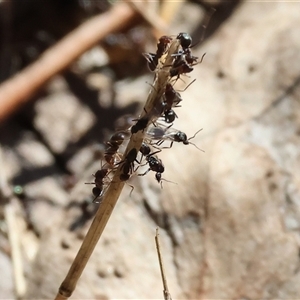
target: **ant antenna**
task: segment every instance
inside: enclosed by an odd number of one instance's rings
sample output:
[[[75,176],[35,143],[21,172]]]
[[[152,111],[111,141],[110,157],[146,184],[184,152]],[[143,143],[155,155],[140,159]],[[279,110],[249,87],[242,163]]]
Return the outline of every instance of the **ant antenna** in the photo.
[[[188,87],[192,85],[196,80],[195,78],[194,80],[189,83],[183,90],[177,90],[177,92],[182,92],[186,91]],[[201,60],[200,64],[202,62],[202,58]]]
[[[191,48],[203,42],[205,36],[206,30],[211,19],[213,15],[216,11],[216,9],[211,7],[208,13],[206,13],[204,19],[203,23],[201,27],[202,27],[202,34],[199,41],[189,47],[190,48]]]
[[[161,189],[163,189],[162,182],[163,181],[164,181],[174,184],[178,185],[176,182],[170,181],[166,179],[162,178],[160,179]]]
[[[200,62],[196,63],[199,64],[201,64],[203,62],[204,56],[205,58],[206,53],[204,53],[201,58]]]
[[[189,141],[194,138],[195,138],[195,137],[199,132],[203,130],[203,128],[202,128],[196,132],[193,136],[188,139],[187,138],[186,144],[191,144],[197,148],[199,150],[203,152],[206,152],[202,149],[201,149],[195,144]]]

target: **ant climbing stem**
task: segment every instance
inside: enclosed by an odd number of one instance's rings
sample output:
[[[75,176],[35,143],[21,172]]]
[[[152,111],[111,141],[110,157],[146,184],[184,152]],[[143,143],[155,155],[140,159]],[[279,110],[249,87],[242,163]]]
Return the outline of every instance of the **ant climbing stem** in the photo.
[[[161,149],[159,150],[149,154],[146,156],[146,160],[149,166],[148,170],[147,170],[142,174],[138,174],[138,176],[142,176],[146,175],[149,171],[153,171],[156,172],[155,177],[158,183],[160,183],[161,179],[161,174],[165,171],[164,166],[161,159],[160,159],[156,156],[154,156],[156,153],[161,152]]]
[[[131,189],[130,196],[135,188],[131,185],[127,183],[127,181],[135,171],[136,172],[139,166],[135,169],[134,168],[134,162],[140,163],[137,159],[137,150],[134,148],[132,148],[128,153],[124,159],[117,164],[121,164],[121,165],[120,169],[122,173],[119,175],[119,179],[122,181],[126,182],[131,188],[132,190]]]
[[[176,77],[176,82],[180,77],[180,75],[192,72],[193,70],[193,66],[202,62],[205,54],[201,58],[199,63],[198,61],[198,57],[192,55],[191,48],[192,48],[203,41],[206,29],[209,22],[212,16],[216,9],[212,9],[208,15],[206,15],[206,19],[201,27],[203,27],[202,34],[200,39],[197,43],[192,45],[192,40],[191,36],[187,33],[183,32],[179,33],[176,38],[180,43],[182,49],[173,55],[175,58],[172,67],[170,71],[170,77]]]
[[[166,51],[169,44],[171,43],[172,39],[171,37],[167,36],[162,36],[157,44],[157,50],[155,54],[151,53],[145,53],[143,54],[146,59],[148,63],[148,67],[150,70],[151,71],[155,71],[155,70],[157,67],[159,60]]]
[[[115,162],[115,158],[120,146],[121,146],[125,139],[125,133],[123,132],[116,132],[116,133],[112,135],[110,139],[107,143],[108,146],[104,154],[104,158],[109,165],[114,166]]]
[[[104,188],[105,184],[106,184],[105,179],[108,179],[109,169],[105,168],[101,168],[99,171],[98,169],[94,175],[93,173],[94,178],[94,182],[84,184],[94,184],[95,186],[92,190],[92,192],[95,198],[93,200],[94,204],[95,203],[97,198],[101,198],[102,197],[104,192]],[[102,200],[98,201],[101,202],[101,201]]]
[[[146,161],[149,166],[148,170],[141,174],[138,174],[138,176],[144,176],[150,171],[156,172],[155,177],[155,178],[159,184],[160,183],[162,189],[162,181],[165,181],[174,183],[163,178],[162,177],[162,173],[163,173],[165,169],[161,159],[160,159],[155,155],[158,153],[162,151],[162,149],[158,149],[158,150],[152,153],[150,153],[151,151],[150,146],[145,143],[143,143],[140,149],[140,152],[146,157]]]

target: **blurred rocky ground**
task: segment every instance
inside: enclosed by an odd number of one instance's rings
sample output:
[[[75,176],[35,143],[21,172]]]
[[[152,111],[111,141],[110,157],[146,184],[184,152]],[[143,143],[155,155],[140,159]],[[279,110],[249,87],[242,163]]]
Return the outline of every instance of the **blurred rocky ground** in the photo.
[[[183,82],[179,82],[178,88],[183,89],[192,78],[197,80],[182,93],[182,107],[176,109],[179,118],[175,122],[174,127],[183,131],[190,137],[200,129],[204,129],[191,141],[206,152],[203,153],[191,145],[176,144],[159,154],[166,168],[164,178],[178,184],[163,182],[163,190],[157,183],[152,172],[143,177],[134,176],[130,182],[135,188],[130,198],[130,188],[126,185],[106,229],[73,294],[72,299],[163,299],[161,280],[154,240],[156,226],[160,228],[160,239],[169,288],[173,298],[190,299],[296,299],[300,297],[300,260],[299,256],[300,204],[300,106],[298,96],[300,92],[300,41],[298,37],[300,22],[300,3],[230,2],[220,6],[208,26],[205,42],[192,48],[193,54],[199,57],[206,53],[205,58]],[[147,71],[142,52],[155,49],[155,44],[146,40],[151,31],[144,26],[131,29],[127,34],[110,36],[106,42],[113,48],[126,44],[125,59],[107,65],[107,47],[96,47],[87,53],[68,70],[54,78],[30,103],[0,126],[0,139],[5,175],[11,186],[21,186],[23,190],[14,206],[18,225],[14,230],[20,235],[27,291],[25,299],[53,299],[77,252],[97,206],[92,203],[91,186],[83,184],[93,180],[92,174],[100,167],[100,160],[105,142],[113,132],[115,120],[126,113],[138,116],[154,76]],[[183,31],[191,33],[195,42],[202,36],[203,7],[197,1],[184,3],[178,15],[174,16],[171,27],[173,35]],[[15,299],[10,244],[7,238],[6,221],[1,211],[0,260],[1,271],[0,298]],[[72,11],[70,20],[53,13],[65,26],[55,35],[50,27],[42,28],[45,36],[50,36],[55,41],[92,14],[108,7],[86,6],[100,1],[78,1],[78,7],[69,6],[61,14]],[[33,40],[29,36],[18,46],[30,52],[2,51],[2,62],[9,63],[4,57],[13,57],[1,78],[6,78],[35,59],[34,54],[44,50],[32,43],[26,48],[23,43]],[[49,11],[54,11],[58,1],[49,1]],[[40,13],[35,1],[28,1]],[[24,3],[24,8],[36,15]],[[7,204],[2,202],[2,211]]]

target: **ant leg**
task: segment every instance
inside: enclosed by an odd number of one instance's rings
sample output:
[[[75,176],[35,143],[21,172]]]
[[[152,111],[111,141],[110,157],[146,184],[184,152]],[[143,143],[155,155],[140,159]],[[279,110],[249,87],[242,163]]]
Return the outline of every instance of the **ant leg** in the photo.
[[[162,151],[161,149],[158,150],[146,156],[148,157],[152,156]]]
[[[155,144],[158,146],[160,146],[164,141],[165,140],[160,140]]]
[[[171,149],[173,145],[173,141],[171,141],[170,145],[167,147],[163,147],[160,149]]]
[[[205,53],[204,53],[201,58],[200,62],[196,64],[201,64],[203,60],[205,55],[207,54]]]
[[[161,148],[156,144],[151,144],[152,147],[156,149],[160,149],[161,151]]]
[[[131,198],[132,193],[134,189],[134,186],[127,183],[127,186],[128,184],[131,188],[131,191],[129,195]]]
[[[135,170],[134,167],[133,165],[132,171],[135,173],[138,169],[140,166],[140,162],[138,162],[139,164],[136,168]]]
[[[191,84],[192,84],[197,80],[195,79],[187,85],[183,90],[177,90],[177,92],[182,92],[186,91],[189,86],[191,86]]]
[[[146,172],[142,174],[138,174],[138,176],[144,176],[152,169],[149,168]]]

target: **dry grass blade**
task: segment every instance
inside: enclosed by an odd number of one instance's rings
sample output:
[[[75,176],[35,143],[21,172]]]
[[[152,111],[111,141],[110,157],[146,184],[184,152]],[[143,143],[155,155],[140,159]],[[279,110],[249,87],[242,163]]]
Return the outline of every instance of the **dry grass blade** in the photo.
[[[102,201],[89,230],[75,259],[65,279],[60,286],[56,299],[66,299],[70,297],[75,289],[77,282],[83,271],[100,237],[110,217],[118,199],[124,185],[124,182],[120,182],[120,175],[122,172],[122,164],[120,164],[113,178],[111,183],[103,197]],[[143,110],[142,115],[145,114],[145,111],[149,112],[153,109],[157,101],[160,101],[167,83],[170,78],[170,70],[173,59],[172,55],[178,51],[179,46],[179,42],[176,38],[171,44],[162,66],[157,72],[153,87],[150,91],[147,101]],[[144,134],[141,130],[132,135],[124,154],[124,158],[134,147],[138,152],[144,138]]]
[[[13,264],[14,279],[15,285],[15,291],[18,299],[24,297],[26,290],[26,284],[24,274],[23,262],[21,246],[20,235],[18,230],[17,217],[16,218],[15,203],[16,199],[11,198],[9,203],[5,205],[4,210],[5,219],[7,224],[8,231],[8,235],[11,248],[11,256]]]
[[[13,269],[15,286],[15,291],[18,298],[22,298],[26,291],[26,281],[25,281],[23,264],[21,246],[20,235],[18,229],[17,219],[15,207],[16,207],[16,200],[8,186],[7,178],[5,170],[5,166],[2,148],[0,147],[0,163],[1,167],[0,172],[0,196],[2,203],[6,202],[4,206],[4,215],[7,226],[8,236],[11,249],[11,257],[13,265]]]
[[[159,230],[157,227],[156,232],[155,240],[158,257],[161,274],[163,285],[163,291],[164,299],[167,300],[172,300],[171,296],[168,289],[167,282],[164,271],[164,269],[161,252],[160,250],[159,235]]]

